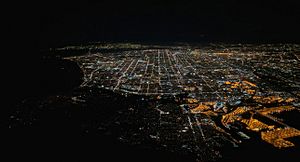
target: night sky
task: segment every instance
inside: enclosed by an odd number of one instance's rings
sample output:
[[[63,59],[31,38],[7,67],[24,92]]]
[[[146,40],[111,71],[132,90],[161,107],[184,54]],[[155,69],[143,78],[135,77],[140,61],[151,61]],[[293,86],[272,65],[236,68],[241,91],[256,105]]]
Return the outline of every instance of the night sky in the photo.
[[[257,43],[268,42],[299,42],[300,38],[300,25],[299,21],[300,17],[300,9],[298,1],[286,0],[278,2],[274,1],[250,1],[232,0],[216,1],[212,0],[208,1],[173,1],[169,0],[159,1],[111,1],[87,2],[71,2],[67,3],[51,2],[43,2],[28,4],[28,2],[14,6],[15,15],[17,19],[15,29],[22,34],[24,34],[24,38],[34,38],[34,44],[40,48],[46,48],[56,46],[61,46],[72,43],[79,43],[93,41],[112,41],[165,42],[243,42],[253,42]]]

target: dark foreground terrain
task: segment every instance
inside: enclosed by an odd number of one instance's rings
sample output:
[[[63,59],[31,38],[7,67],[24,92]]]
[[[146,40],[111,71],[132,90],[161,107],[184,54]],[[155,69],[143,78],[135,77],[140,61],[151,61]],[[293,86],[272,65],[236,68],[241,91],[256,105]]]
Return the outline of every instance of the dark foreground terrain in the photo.
[[[189,160],[194,160],[190,157],[165,151],[157,150],[149,147],[147,148],[132,146],[123,143],[116,138],[121,134],[120,128],[109,128],[109,131],[101,128],[101,124],[108,124],[113,121],[120,111],[128,109],[131,105],[135,104],[139,97],[135,96],[125,97],[108,91],[96,89],[75,89],[82,81],[82,73],[79,68],[75,63],[69,61],[58,59],[51,59],[44,62],[38,62],[40,69],[33,71],[26,71],[31,78],[25,78],[23,83],[14,88],[19,88],[20,92],[15,94],[10,100],[9,125],[9,149],[6,150],[12,160],[51,161],[91,161],[95,160],[100,161],[116,161],[120,159],[134,161],[166,161]],[[77,103],[72,100],[71,95],[84,95],[88,100],[84,103]]]

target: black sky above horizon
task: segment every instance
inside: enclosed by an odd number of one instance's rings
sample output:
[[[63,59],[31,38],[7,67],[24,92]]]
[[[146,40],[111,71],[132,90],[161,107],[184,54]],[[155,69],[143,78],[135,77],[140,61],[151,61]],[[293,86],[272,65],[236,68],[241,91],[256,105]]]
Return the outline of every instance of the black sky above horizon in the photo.
[[[162,1],[155,0],[151,1],[110,1],[88,2],[71,2],[67,3],[57,2],[44,2],[15,6],[16,14],[16,28],[25,39],[34,37],[34,45],[40,48],[46,48],[60,46],[75,43],[81,43],[93,41],[114,41],[167,42],[212,42],[216,41],[221,42],[252,42],[256,43],[267,42],[300,42],[300,26],[299,22],[300,18],[300,8],[297,1],[287,0],[277,2],[273,1],[240,1],[242,0],[210,1],[174,1],[166,0]]]

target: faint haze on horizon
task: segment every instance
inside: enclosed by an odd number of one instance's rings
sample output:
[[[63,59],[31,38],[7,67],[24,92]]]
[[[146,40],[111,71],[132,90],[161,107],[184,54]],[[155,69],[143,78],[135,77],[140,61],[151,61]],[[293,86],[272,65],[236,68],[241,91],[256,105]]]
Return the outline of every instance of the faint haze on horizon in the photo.
[[[300,42],[299,22],[300,16],[300,8],[296,1],[287,0],[279,2],[271,1],[241,1],[237,0],[219,1],[214,0],[212,1],[200,1],[196,3],[189,1],[145,1],[141,2],[123,1],[80,2],[64,3],[56,3],[38,2],[34,5],[27,4],[27,7],[18,6],[15,10],[25,11],[15,15],[18,20],[16,27],[20,34],[28,38],[34,36],[36,45],[40,47],[46,47],[59,46],[68,44],[95,41],[116,41],[167,42],[223,42],[296,42]]]

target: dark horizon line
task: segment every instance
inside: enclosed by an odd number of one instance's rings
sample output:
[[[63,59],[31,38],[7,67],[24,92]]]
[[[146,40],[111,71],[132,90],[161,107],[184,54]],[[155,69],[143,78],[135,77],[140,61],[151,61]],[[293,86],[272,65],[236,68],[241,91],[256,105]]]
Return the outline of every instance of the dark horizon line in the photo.
[[[45,50],[51,48],[57,48],[74,45],[75,46],[82,45],[86,45],[100,43],[106,44],[111,43],[131,43],[149,45],[168,45],[185,44],[192,45],[201,44],[205,45],[206,44],[213,44],[211,43],[220,44],[300,44],[300,40],[260,40],[256,41],[252,40],[137,40],[121,39],[118,39],[114,40],[100,40],[80,41],[66,41],[55,44],[49,46],[49,44],[40,46],[39,47],[40,50]]]

